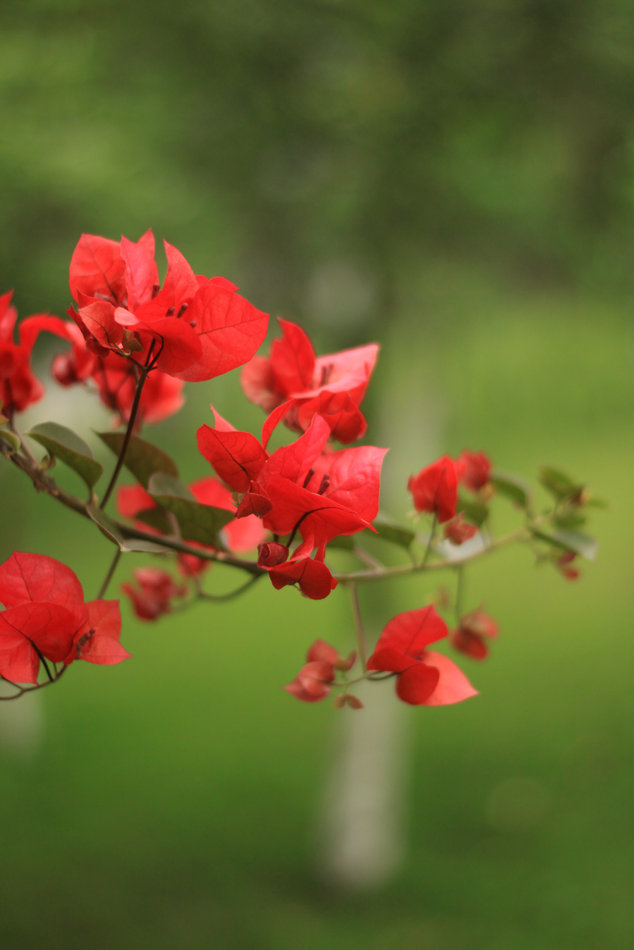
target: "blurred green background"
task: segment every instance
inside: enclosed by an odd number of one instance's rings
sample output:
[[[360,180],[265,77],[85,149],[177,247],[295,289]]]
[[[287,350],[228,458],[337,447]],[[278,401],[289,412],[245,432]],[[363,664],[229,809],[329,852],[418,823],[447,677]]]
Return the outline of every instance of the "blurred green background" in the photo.
[[[632,782],[631,588],[632,395],[631,250],[634,195],[634,14],[626,0],[485,0],[479,3],[363,0],[194,2],[5,0],[0,8],[0,220],[0,292],[13,286],[20,315],[68,308],[67,266],[80,232],[136,238],[149,227],[181,249],[199,273],[227,275],[258,307],[303,323],[322,353],[376,339],[383,349],[367,402],[370,442],[393,446],[385,465],[385,508],[402,518],[409,507],[404,478],[443,452],[486,448],[498,467],[531,477],[545,461],[570,471],[610,503],[595,519],[601,553],[573,585],[518,550],[475,565],[468,578],[467,607],[483,602],[503,630],[487,664],[461,663],[482,695],[457,707],[406,710],[405,857],[392,879],[370,892],[351,893],[315,872],[314,848],[324,786],[344,713],[296,704],[279,686],[293,677],[311,640],[320,635],[349,650],[351,613],[342,592],[319,604],[261,585],[240,601],[143,625],[125,611],[124,641],[135,660],[109,670],[85,665],[52,690],[0,708],[2,839],[1,925],[7,947],[97,947],[419,950],[627,947],[634,928],[628,885]],[[101,539],[3,467],[2,559],[15,548],[49,554],[71,564],[93,597],[110,553]],[[175,450],[185,479],[208,474],[193,437],[212,400],[237,425],[259,425],[258,412],[241,401],[235,378],[194,387],[186,411],[145,436]],[[417,579],[365,595],[378,630],[395,612],[419,606],[430,590]],[[73,394],[61,417],[88,438],[94,409]],[[34,407],[30,420],[46,421],[55,402]]]

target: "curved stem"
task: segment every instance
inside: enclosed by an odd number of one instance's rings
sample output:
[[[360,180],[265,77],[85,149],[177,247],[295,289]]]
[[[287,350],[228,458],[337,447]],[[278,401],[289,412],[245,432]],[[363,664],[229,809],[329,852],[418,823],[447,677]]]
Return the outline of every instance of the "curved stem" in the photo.
[[[151,363],[144,367],[139,376],[123,442],[121,448],[118,459],[108,485],[100,503],[99,508],[103,510],[109,499],[115,486],[124,463],[130,440],[132,436],[144,384],[149,372],[153,368],[153,364]]]
[[[229,601],[235,598],[252,586],[259,580],[262,574],[253,574],[248,580],[238,587],[231,591],[224,594],[213,594],[202,591],[199,591],[198,595],[198,599],[207,600],[215,602]]]
[[[116,569],[122,553],[118,547],[113,559],[106,575],[97,595],[97,601],[103,598],[110,581]]]

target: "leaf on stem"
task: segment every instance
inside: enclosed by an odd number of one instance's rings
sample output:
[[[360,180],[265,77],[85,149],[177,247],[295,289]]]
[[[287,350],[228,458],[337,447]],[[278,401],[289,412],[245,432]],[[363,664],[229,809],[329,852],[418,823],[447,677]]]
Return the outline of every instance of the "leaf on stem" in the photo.
[[[178,469],[175,462],[162,450],[140,438],[134,436],[130,438],[126,453],[124,465],[146,490],[150,479],[156,473],[161,473],[178,478]],[[126,433],[120,432],[105,432],[103,433],[96,433],[99,437],[118,457],[122,449]]]
[[[76,433],[64,426],[54,422],[48,422],[37,425],[26,434],[45,448],[50,456],[58,459],[76,472],[91,490],[102,474],[103,468],[99,462],[94,459],[91,449]]]
[[[163,473],[155,473],[149,480],[147,490],[161,507],[173,513],[176,518],[183,538],[189,540],[216,547],[224,548],[218,536],[221,529],[236,516],[234,511],[198,503],[185,485],[176,478]]]
[[[4,443],[9,449],[12,454],[18,451],[20,447],[20,440],[16,434],[7,429],[0,429],[0,441]]]
[[[415,532],[389,519],[382,515],[378,515],[372,522],[377,531],[377,538],[396,545],[408,550],[416,537]]]
[[[598,542],[592,537],[581,532],[563,530],[559,530],[547,533],[532,527],[532,534],[539,539],[564,550],[573,552],[578,555],[586,559],[591,561],[595,559],[598,548]]]
[[[530,491],[525,482],[517,477],[510,474],[494,471],[490,477],[490,483],[499,494],[503,495],[520,507],[525,509],[529,507],[530,501]]]

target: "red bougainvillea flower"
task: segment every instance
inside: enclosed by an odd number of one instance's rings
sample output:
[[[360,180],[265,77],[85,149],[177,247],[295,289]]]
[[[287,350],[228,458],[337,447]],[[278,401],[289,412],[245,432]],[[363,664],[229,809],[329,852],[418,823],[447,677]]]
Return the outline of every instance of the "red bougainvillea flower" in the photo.
[[[355,662],[356,653],[352,653],[346,658],[341,657],[335,648],[323,640],[318,639],[311,646],[307,652],[306,658],[308,662],[302,668],[295,679],[283,688],[300,700],[306,702],[317,702],[327,697],[330,693],[336,670],[349,670]]]
[[[130,656],[119,642],[121,623],[118,601],[100,600],[85,602],[82,587],[74,572],[65,565],[49,557],[36,554],[15,552],[0,567],[0,601],[6,608],[0,614],[0,676],[14,683],[37,683],[40,665],[48,660],[68,665],[77,658],[100,664],[115,664]]]
[[[19,332],[19,343],[14,343],[14,331],[18,313],[11,304],[12,291],[0,296],[0,402],[3,412],[8,415],[22,410],[41,399],[44,393],[44,387],[34,375],[31,368],[31,352],[36,338],[24,333],[23,327],[27,320],[21,324]]]
[[[454,545],[460,545],[475,536],[477,532],[477,527],[464,521],[462,513],[460,513],[446,523],[444,529],[444,537],[448,538]]]
[[[362,436],[366,428],[365,420],[359,409],[378,355],[378,345],[373,344],[318,358],[307,335],[300,327],[288,321],[279,319],[283,338],[273,341],[269,358],[256,357],[244,367],[241,377],[244,392],[249,399],[269,413],[277,407],[281,409],[277,421],[284,417],[287,425],[298,431],[305,431],[315,413],[320,414],[328,423],[333,438],[345,443],[354,441]]]
[[[491,463],[487,456],[482,452],[472,452],[465,449],[457,459],[456,465],[459,482],[463,484],[471,491],[476,492],[482,489],[489,481],[491,470]]]
[[[387,671],[397,674],[396,691],[400,699],[414,705],[442,705],[455,703],[473,696],[476,692],[463,674],[453,662],[443,655],[426,650],[430,644],[447,636],[448,628],[432,606],[405,612],[393,617],[385,627],[367,664],[368,670]]]
[[[269,456],[265,448],[251,433],[234,430],[216,414],[216,427],[202,426],[198,431],[198,448],[230,489],[243,496],[237,514],[254,512],[262,517],[264,526],[278,536],[293,535],[297,529],[304,540],[311,538],[316,548],[322,548],[335,537],[355,533],[369,527],[378,510],[381,465],[386,450],[367,446],[329,453],[324,451],[330,435],[329,424],[319,416],[314,416],[305,433],[291,445],[282,447]]]
[[[255,353],[263,341],[268,327],[268,317],[237,294],[237,288],[221,276],[210,279],[195,274],[181,253],[165,242],[168,269],[162,289],[159,284],[152,231],[148,231],[135,243],[124,237],[118,242],[93,235],[82,235],[71,258],[69,286],[77,307],[70,312],[93,351],[101,355],[108,351],[132,356],[141,366],[152,358],[159,370],[184,380],[199,381],[213,378],[246,363]]]
[[[135,568],[134,575],[137,587],[127,583],[122,584],[121,588],[130,599],[135,613],[140,619],[153,620],[164,614],[171,612],[173,599],[185,597],[188,588],[182,584],[177,584],[168,572],[160,568],[154,567]]]
[[[455,462],[449,457],[445,455],[419,472],[416,476],[410,476],[408,483],[408,489],[412,493],[415,509],[420,512],[427,512],[435,514],[440,523],[448,521],[454,517],[456,513],[458,479]]]
[[[478,608],[471,611],[460,618],[459,627],[451,634],[451,643],[458,650],[474,659],[481,660],[487,657],[489,650],[487,640],[498,636],[498,627],[495,621],[488,615]]]

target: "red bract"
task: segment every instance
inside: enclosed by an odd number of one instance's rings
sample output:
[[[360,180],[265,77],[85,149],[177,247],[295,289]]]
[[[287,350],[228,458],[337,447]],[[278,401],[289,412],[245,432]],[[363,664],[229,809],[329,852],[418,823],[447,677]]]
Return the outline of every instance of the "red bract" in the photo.
[[[291,445],[282,447],[269,456],[262,444],[251,433],[234,431],[216,415],[216,429],[203,425],[198,431],[198,448],[232,490],[244,494],[237,513],[255,513],[261,515],[265,527],[277,535],[294,534],[297,529],[304,540],[311,538],[316,548],[323,549],[333,537],[355,533],[369,527],[378,510],[380,470],[385,450],[369,446],[332,452],[324,452],[331,428],[320,416],[314,416],[306,432]]]
[[[458,478],[459,482],[463,483],[467,488],[474,492],[478,491],[488,483],[491,471],[491,463],[487,456],[482,452],[472,452],[465,449],[457,459],[456,463]]]
[[[415,509],[420,512],[434,513],[440,523],[447,521],[454,517],[456,513],[458,478],[454,461],[449,457],[445,455],[419,472],[416,476],[410,476],[408,483],[408,489],[412,493]]]
[[[31,353],[35,339],[24,333],[22,327],[26,321],[20,327],[18,344],[14,343],[14,329],[18,314],[11,304],[12,291],[0,296],[0,403],[4,413],[10,415],[16,411],[20,411],[41,399],[44,393],[43,387],[31,370]]]
[[[121,585],[122,590],[130,597],[135,614],[141,619],[152,620],[171,611],[173,599],[185,596],[187,592],[186,585],[176,584],[169,573],[160,568],[152,567],[145,567],[134,570],[134,576],[137,586],[126,583]]]
[[[299,431],[305,431],[316,412],[327,421],[333,437],[344,443],[354,441],[362,436],[366,428],[365,420],[359,409],[378,355],[378,346],[373,344],[317,358],[308,337],[301,328],[291,322],[279,319],[283,337],[273,342],[269,358],[255,357],[244,369],[241,377],[243,389],[248,398],[269,413],[279,406],[280,412],[277,421],[284,417],[287,425]]]
[[[431,643],[448,636],[447,626],[431,605],[421,609],[404,612],[392,618],[385,627],[367,664],[368,670],[387,671],[397,674],[396,693],[403,701],[416,705],[440,705],[456,703],[477,694],[464,675],[453,662],[441,654],[426,650]]]
[[[269,575],[273,586],[277,589],[290,585],[296,585],[303,594],[311,599],[322,599],[328,596],[337,585],[337,580],[333,578],[325,563],[317,558],[299,557],[269,569]]]
[[[489,650],[487,640],[498,636],[498,627],[494,620],[480,609],[478,608],[462,616],[458,628],[451,634],[451,643],[455,648],[474,659],[481,660],[487,656]]]
[[[319,639],[313,643],[307,652],[307,664],[302,667],[294,681],[284,687],[290,694],[305,702],[316,702],[325,698],[330,692],[332,684],[335,678],[335,670],[349,670],[355,662],[356,653],[352,653],[348,658],[344,658],[339,655],[335,648],[323,640]]]
[[[97,600],[85,603],[81,584],[72,570],[54,559],[36,554],[14,552],[10,558],[0,566],[0,602],[7,608],[0,613],[0,675],[13,683],[37,683],[40,662],[48,660],[68,665],[77,658],[100,664],[116,663],[130,656],[119,643],[121,623],[118,601]]]
[[[466,522],[464,522],[462,512],[445,524],[444,532],[444,536],[450,540],[454,545],[459,545],[475,536],[477,532],[477,527]]]
[[[154,238],[149,230],[137,243],[123,237],[119,243],[93,235],[83,235],[74,251],[70,268],[70,289],[78,307],[71,314],[91,347],[101,356],[106,351],[133,356],[139,364],[152,362],[161,371],[184,380],[199,381],[213,378],[246,363],[256,352],[267,333],[268,317],[237,294],[235,286],[220,276],[210,279],[195,274],[181,253],[165,242],[168,270],[163,286],[159,288],[158,271],[154,257]]]

